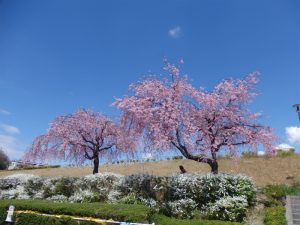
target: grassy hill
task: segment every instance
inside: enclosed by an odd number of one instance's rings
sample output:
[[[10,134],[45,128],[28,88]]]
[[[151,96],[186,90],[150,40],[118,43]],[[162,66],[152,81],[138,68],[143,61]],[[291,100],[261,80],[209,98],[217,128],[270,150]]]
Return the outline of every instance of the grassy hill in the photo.
[[[280,157],[268,158],[260,157],[235,159],[219,158],[219,171],[229,173],[241,173],[249,176],[253,178],[257,185],[262,186],[269,184],[288,184],[298,182],[300,182],[300,155],[297,155],[289,157]],[[179,172],[178,166],[183,165],[189,173],[196,172],[206,173],[210,171],[209,167],[205,164],[196,162],[189,160],[166,160],[166,161],[125,164],[104,165],[100,167],[100,172],[112,172],[126,175],[134,173],[148,173],[161,176],[166,175],[171,175]],[[60,168],[52,168],[31,170],[13,171],[0,171],[0,177],[1,177],[17,173],[28,173],[43,176],[55,177],[56,176],[83,176],[92,173],[92,167],[62,167]]]

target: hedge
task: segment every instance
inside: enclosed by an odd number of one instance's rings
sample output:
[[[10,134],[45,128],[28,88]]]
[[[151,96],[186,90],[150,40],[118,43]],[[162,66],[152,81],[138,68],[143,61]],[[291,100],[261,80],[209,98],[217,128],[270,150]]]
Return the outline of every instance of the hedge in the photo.
[[[283,206],[277,206],[273,207],[267,208],[265,210],[265,221],[264,219],[265,225],[286,225],[287,223],[285,215],[285,207]]]
[[[6,210],[10,204],[14,205],[16,208],[16,210],[29,210],[36,211],[41,213],[62,215],[79,216],[84,216],[97,218],[104,219],[112,219],[118,221],[143,222],[148,222],[150,213],[148,208],[146,206],[140,205],[117,204],[97,203],[56,203],[48,201],[40,200],[1,200],[0,205],[1,212]]]
[[[62,166],[58,165],[45,165],[43,166],[26,166],[18,168],[12,169],[9,171],[27,170],[42,169],[56,168],[60,168]]]
[[[156,225],[241,225],[241,223],[235,222],[224,221],[214,220],[199,220],[201,219],[184,220],[180,219],[172,218],[159,214],[155,214],[153,217],[153,219]]]
[[[65,217],[61,218],[51,217],[38,215],[21,213],[19,214],[17,214],[14,218],[14,225],[98,225],[100,224],[95,222],[89,221],[77,221],[73,219]]]
[[[265,202],[265,206],[267,207],[265,210],[265,224],[268,225],[286,225],[287,223],[285,215],[285,206],[284,208],[285,201],[285,197],[288,195],[300,195],[300,189],[299,185],[294,184],[296,185],[289,186],[285,185],[269,185],[265,187],[264,191],[267,198]]]
[[[145,207],[141,205],[114,204],[96,203],[57,203],[41,200],[2,200],[0,203],[0,223],[6,219],[6,211],[9,205],[11,204],[15,206],[17,210],[30,210],[48,214],[56,214],[76,216],[84,216],[105,219],[111,219],[121,221],[139,222],[143,223],[155,222],[156,225],[240,225],[241,223],[212,220],[184,220],[172,218],[159,214],[155,214],[151,216],[149,210]],[[84,221],[80,222],[69,218],[60,218],[50,217],[32,214],[19,213],[14,216],[15,225],[69,225],[94,225],[98,223],[90,221]]]

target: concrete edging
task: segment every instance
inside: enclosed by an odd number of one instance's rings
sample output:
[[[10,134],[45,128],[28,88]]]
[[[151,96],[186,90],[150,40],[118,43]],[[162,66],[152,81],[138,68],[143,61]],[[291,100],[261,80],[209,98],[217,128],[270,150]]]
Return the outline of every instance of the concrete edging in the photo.
[[[293,218],[292,211],[291,206],[292,208],[291,196],[286,196],[286,204],[285,206],[286,210],[286,214],[287,224],[289,225],[293,225]]]

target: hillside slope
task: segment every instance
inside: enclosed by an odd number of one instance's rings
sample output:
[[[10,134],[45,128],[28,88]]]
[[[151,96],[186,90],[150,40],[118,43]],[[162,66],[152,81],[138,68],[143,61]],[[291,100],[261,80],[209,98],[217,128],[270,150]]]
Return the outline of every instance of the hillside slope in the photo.
[[[219,159],[219,168],[220,172],[233,173],[241,173],[252,177],[257,184],[261,186],[267,184],[300,182],[300,154],[292,157],[281,158],[277,157],[273,158],[244,158],[236,160],[230,159]],[[189,173],[196,172],[205,173],[209,172],[209,167],[205,164],[196,162],[189,160],[167,160],[165,161],[129,164],[107,165],[100,166],[100,172],[109,172],[118,173],[126,175],[134,173],[148,173],[156,175],[171,175],[179,172],[178,166],[183,165]],[[48,176],[52,177],[57,176],[83,176],[92,173],[92,167],[63,167],[59,168],[14,171],[0,171],[0,177],[1,177],[17,173],[28,173],[43,176]]]

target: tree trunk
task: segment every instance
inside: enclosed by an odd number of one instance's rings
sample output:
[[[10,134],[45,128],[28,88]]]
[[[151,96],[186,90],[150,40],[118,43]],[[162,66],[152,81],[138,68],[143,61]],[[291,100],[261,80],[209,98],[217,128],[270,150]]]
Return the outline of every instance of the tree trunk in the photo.
[[[218,174],[218,163],[216,159],[207,158],[197,157],[190,157],[192,158],[187,158],[201,163],[206,163],[210,166],[211,170],[211,173],[216,174]]]
[[[211,173],[216,174],[218,174],[218,164],[217,160],[212,160],[209,164],[211,168]]]
[[[202,156],[197,156],[190,154],[185,146],[180,143],[180,140],[178,132],[177,131],[177,136],[178,144],[177,144],[174,142],[171,143],[182,153],[182,154],[185,158],[199,162],[203,163],[207,163],[211,168],[211,173],[216,174],[218,174],[218,166],[217,157],[216,153],[218,149],[211,150],[211,152],[212,158],[210,158]]]
[[[93,174],[94,174],[98,173],[99,167],[99,157],[100,156],[96,155],[93,162],[94,166],[93,170]]]
[[[218,174],[218,165],[216,151],[212,151],[211,153],[212,155],[212,159],[209,165],[211,166],[211,173],[216,174]]]
[[[200,157],[194,156],[190,156],[185,158],[189,159],[202,163],[207,163],[211,168],[211,173],[216,174],[218,174],[218,163],[216,157],[215,159]]]

